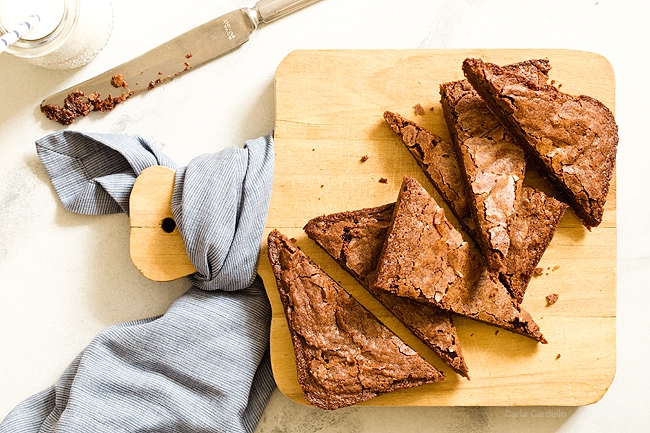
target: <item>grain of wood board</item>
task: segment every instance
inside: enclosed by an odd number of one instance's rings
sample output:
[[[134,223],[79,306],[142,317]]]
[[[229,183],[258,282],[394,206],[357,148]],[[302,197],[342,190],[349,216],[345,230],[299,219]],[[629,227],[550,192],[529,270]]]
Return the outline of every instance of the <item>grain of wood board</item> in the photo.
[[[381,205],[395,200],[404,174],[417,178],[441,205],[442,201],[400,140],[382,119],[385,110],[395,111],[449,140],[440,102],[439,84],[464,78],[460,65],[466,57],[478,57],[501,65],[536,58],[548,58],[552,67],[550,76],[564,93],[592,95],[614,111],[615,81],[612,67],[606,58],[591,52],[549,49],[453,50],[327,50],[291,52],[281,63],[276,72],[275,177],[265,234],[275,229],[297,240],[297,245],[367,308],[435,366],[443,370],[448,378],[443,382],[387,394],[361,404],[375,406],[557,405],[578,406],[594,403],[603,396],[614,378],[616,363],[616,182],[614,175],[601,225],[588,232],[570,209],[566,213],[551,244],[540,262],[541,274],[531,281],[523,305],[538,323],[549,344],[543,345],[519,335],[461,317],[454,318],[472,380],[460,378],[305,235],[302,229],[309,219],[320,215]],[[297,380],[293,350],[276,283],[268,261],[265,236],[259,268],[272,305],[271,350],[273,370],[279,389],[292,400],[307,405]],[[547,307],[546,296],[554,292],[560,296],[556,303]],[[414,114],[417,103],[424,109],[424,114]]]

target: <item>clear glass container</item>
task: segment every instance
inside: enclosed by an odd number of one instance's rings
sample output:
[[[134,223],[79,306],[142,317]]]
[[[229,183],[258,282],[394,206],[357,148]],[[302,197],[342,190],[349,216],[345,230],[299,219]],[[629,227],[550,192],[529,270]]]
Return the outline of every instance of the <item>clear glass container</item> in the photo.
[[[34,13],[38,13],[42,22],[5,50],[6,52],[39,66],[51,69],[68,69],[80,67],[91,61],[102,49],[110,37],[113,21],[112,5],[110,0],[0,0],[0,34],[8,32],[23,19]]]

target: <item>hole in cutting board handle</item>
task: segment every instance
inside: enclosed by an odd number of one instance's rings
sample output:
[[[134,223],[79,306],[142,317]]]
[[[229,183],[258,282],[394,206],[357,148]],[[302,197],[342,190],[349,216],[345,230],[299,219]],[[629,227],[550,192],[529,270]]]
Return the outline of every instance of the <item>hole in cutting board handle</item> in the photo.
[[[155,281],[171,281],[195,273],[196,269],[191,262],[171,211],[171,202],[174,188],[175,170],[160,166],[152,166],[142,171],[136,180],[131,192],[129,208],[130,220],[130,252],[132,261],[138,270],[146,277]]]
[[[166,217],[168,218],[164,218],[161,222],[161,226],[162,230],[166,233],[172,233],[176,228],[176,224],[173,218]]]

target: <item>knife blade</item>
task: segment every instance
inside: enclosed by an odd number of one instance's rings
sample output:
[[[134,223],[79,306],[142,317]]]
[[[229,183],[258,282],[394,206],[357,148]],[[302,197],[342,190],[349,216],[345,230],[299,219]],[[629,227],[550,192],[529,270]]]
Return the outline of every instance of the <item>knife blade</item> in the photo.
[[[46,98],[41,102],[40,110],[49,119],[65,125],[71,124],[76,118],[88,115],[91,111],[106,112],[111,111],[115,106],[144,91],[150,90],[198,66],[232,51],[247,42],[251,34],[259,25],[268,23],[320,0],[260,0],[251,8],[247,7],[235,10],[199,26],[135,58],[72,87],[60,91]]]

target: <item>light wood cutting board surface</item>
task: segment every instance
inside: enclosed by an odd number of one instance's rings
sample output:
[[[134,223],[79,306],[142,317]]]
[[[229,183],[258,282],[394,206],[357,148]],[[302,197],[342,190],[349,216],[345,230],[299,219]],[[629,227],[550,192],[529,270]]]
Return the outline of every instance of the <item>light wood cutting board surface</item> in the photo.
[[[439,84],[464,78],[460,65],[466,57],[479,57],[502,65],[534,58],[549,58],[552,68],[550,76],[564,93],[592,95],[614,111],[615,83],[613,70],[607,59],[591,52],[537,49],[533,50],[439,50],[297,51],[284,58],[276,73],[275,176],[265,236],[274,228],[297,241],[298,246],[375,315],[448,377],[442,382],[380,396],[362,405],[454,406],[459,405],[557,405],[574,406],[590,404],[600,399],[613,381],[616,365],[616,187],[614,175],[602,224],[588,232],[568,209],[550,246],[539,263],[544,272],[531,281],[523,305],[539,325],[549,344],[543,345],[493,326],[454,316],[471,380],[459,377],[305,235],[302,229],[308,220],[319,215],[382,205],[396,200],[403,176],[408,174],[419,180],[444,208],[443,202],[401,141],[385,123],[382,116],[385,110],[395,111],[449,140],[440,102]],[[259,269],[272,304],[271,349],[273,370],[279,389],[296,402],[307,404],[297,381],[293,349],[273,273],[268,262],[266,241],[264,237]],[[548,307],[545,297],[554,292],[560,296],[556,304]],[[425,109],[424,116],[413,113],[417,103]]]

